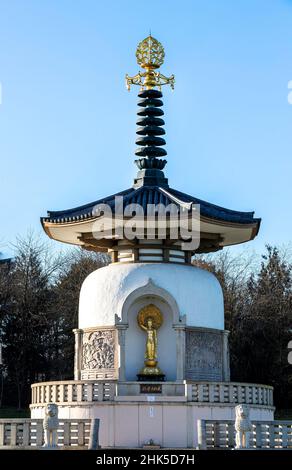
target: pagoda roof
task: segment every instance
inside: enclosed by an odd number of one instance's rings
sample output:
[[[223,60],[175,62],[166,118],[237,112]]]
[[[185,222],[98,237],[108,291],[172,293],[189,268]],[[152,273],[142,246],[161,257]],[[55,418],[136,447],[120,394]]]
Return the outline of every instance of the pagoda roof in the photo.
[[[179,208],[187,209],[191,211],[194,204],[200,204],[200,214],[205,217],[223,222],[229,222],[239,224],[255,224],[259,225],[261,219],[254,217],[254,212],[245,212],[237,211],[218,206],[182,192],[171,188],[167,188],[156,186],[143,186],[136,189],[133,187],[87,204],[66,210],[58,211],[48,211],[47,217],[42,217],[41,221],[44,226],[48,222],[55,224],[62,224],[78,222],[85,219],[96,218],[95,213],[96,206],[103,204],[108,204],[114,215],[115,211],[115,198],[119,196],[123,197],[123,210],[126,205],[135,204],[139,204],[143,209],[145,217],[148,215],[149,205],[154,204],[162,204],[166,206],[174,204]]]
[[[143,208],[144,216],[149,215],[149,204],[162,204],[165,208],[170,204],[191,214],[193,205],[200,204],[200,223],[201,243],[197,253],[203,253],[217,250],[227,246],[246,242],[253,239],[258,233],[261,219],[254,217],[254,212],[243,212],[232,210],[215,205],[166,186],[162,187],[157,185],[151,186],[143,185],[139,187],[133,187],[85,205],[62,211],[49,211],[47,217],[42,217],[41,222],[46,233],[53,239],[67,243],[79,245],[91,249],[94,244],[96,251],[106,251],[114,246],[118,242],[112,235],[108,235],[98,241],[94,238],[95,223],[102,215],[97,214],[96,208],[102,204],[107,204],[111,209],[113,215],[115,215],[115,198],[121,195],[123,206],[120,210],[131,204],[138,204]]]

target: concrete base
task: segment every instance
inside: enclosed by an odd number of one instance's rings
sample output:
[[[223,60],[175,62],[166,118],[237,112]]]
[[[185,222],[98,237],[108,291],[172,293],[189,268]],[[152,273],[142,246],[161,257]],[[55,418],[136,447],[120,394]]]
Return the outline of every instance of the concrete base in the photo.
[[[168,397],[149,395],[146,396],[116,397],[114,402],[97,402],[89,404],[82,403],[66,404],[65,406],[59,405],[59,419],[100,418],[100,447],[141,448],[151,440],[158,446],[170,448],[196,448],[198,443],[197,432],[197,420],[201,419],[208,420],[235,420],[234,404],[191,403],[185,401],[185,397]],[[251,421],[272,421],[274,417],[274,408],[269,406],[249,405]],[[34,406],[31,410],[31,418],[44,418],[44,406]]]

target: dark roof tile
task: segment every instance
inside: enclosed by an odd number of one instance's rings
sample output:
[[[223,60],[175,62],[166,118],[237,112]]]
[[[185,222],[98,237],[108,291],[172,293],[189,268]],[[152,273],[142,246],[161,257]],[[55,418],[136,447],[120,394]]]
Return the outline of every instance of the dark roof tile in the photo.
[[[136,189],[131,188],[98,200],[86,205],[71,209],[62,211],[49,211],[47,217],[41,218],[42,222],[63,223],[64,221],[69,223],[78,220],[86,219],[91,217],[95,217],[94,211],[95,207],[101,204],[109,204],[114,214],[115,206],[115,196],[123,196],[123,201],[124,207],[129,204],[140,204],[143,208],[145,215],[147,214],[147,204],[162,204],[166,206],[170,204],[174,204],[180,208],[184,203],[195,204],[200,204],[200,211],[203,216],[213,219],[217,219],[223,221],[242,224],[259,223],[260,219],[254,218],[254,212],[244,212],[236,211],[224,208],[207,202],[174,189],[170,188],[162,188],[158,186],[142,186]]]

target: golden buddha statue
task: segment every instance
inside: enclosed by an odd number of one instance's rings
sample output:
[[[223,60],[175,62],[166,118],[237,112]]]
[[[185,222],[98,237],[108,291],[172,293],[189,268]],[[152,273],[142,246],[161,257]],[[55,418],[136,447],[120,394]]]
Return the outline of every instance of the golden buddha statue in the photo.
[[[157,334],[156,330],[153,326],[153,321],[151,317],[146,318],[146,325],[148,326],[144,326],[141,322],[140,326],[141,328],[142,329],[147,332],[146,349],[145,356],[146,361],[147,359],[147,363],[155,361],[156,358],[157,360]]]
[[[163,319],[162,315],[159,309],[155,305],[151,304],[141,309],[137,317],[138,324],[142,330],[147,333],[146,342],[144,368],[140,371],[139,376],[163,376],[163,374],[158,366],[157,355],[157,345],[158,341],[157,336],[157,329],[161,326]]]

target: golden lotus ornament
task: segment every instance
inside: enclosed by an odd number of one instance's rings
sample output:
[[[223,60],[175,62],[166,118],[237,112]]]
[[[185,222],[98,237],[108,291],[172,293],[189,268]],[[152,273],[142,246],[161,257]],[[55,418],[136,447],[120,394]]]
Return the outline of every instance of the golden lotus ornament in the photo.
[[[144,71],[140,71],[135,75],[131,77],[127,74],[126,77],[126,85],[128,90],[130,90],[131,85],[137,85],[141,87],[141,90],[157,88],[160,90],[163,85],[170,85],[173,90],[174,88],[175,78],[173,74],[169,77],[167,77],[160,72],[157,71],[164,62],[165,53],[162,44],[150,34],[150,35],[139,43],[136,52],[137,63],[139,64]]]
[[[164,49],[161,43],[150,35],[139,43],[137,47],[136,54],[137,62],[141,67],[145,69],[150,68],[159,68],[163,64],[165,55]]]

